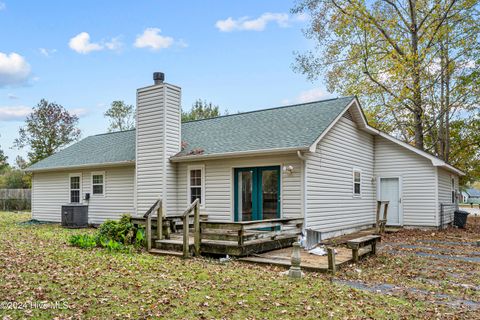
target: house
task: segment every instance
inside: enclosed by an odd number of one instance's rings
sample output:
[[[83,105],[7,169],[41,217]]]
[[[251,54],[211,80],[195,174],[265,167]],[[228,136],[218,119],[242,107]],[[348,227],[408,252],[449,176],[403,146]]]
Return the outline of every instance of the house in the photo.
[[[181,87],[163,82],[163,74],[154,73],[155,84],[137,90],[137,116],[136,130],[103,134],[88,137],[31,166],[28,170],[33,173],[32,214],[34,219],[60,222],[60,207],[68,203],[88,203],[89,221],[95,223],[117,218],[124,213],[142,216],[158,198],[162,199],[163,211],[167,216],[180,213],[195,199],[200,199],[202,213],[207,214],[209,220],[226,222],[291,217],[304,219],[303,227],[311,242],[370,227],[374,224],[377,200],[389,200],[388,225],[411,227],[438,227],[441,221],[440,214],[441,204],[449,204],[448,210],[453,210],[459,188],[458,177],[463,174],[460,170],[429,154],[369,126],[356,97],[345,97],[229,115],[203,120],[180,123]]]
[[[462,192],[462,199],[464,203],[479,204],[480,204],[480,190],[474,188],[470,188],[463,191]]]

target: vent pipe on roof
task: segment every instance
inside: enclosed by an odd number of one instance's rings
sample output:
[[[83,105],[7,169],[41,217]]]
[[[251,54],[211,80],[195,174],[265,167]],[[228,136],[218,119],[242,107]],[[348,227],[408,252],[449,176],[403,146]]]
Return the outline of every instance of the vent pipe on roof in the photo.
[[[164,73],[160,72],[154,72],[153,75],[154,84],[156,85],[164,83],[165,77]]]

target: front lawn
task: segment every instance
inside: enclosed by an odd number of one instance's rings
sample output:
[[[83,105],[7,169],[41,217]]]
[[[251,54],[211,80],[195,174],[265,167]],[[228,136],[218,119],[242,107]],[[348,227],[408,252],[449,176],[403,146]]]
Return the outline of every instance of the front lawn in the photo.
[[[0,212],[0,301],[2,309],[0,313],[4,320],[28,317],[49,319],[59,317],[106,319],[115,318],[169,318],[284,319],[307,318],[317,319],[330,318],[350,319],[365,318],[468,318],[479,317],[474,309],[459,308],[448,304],[433,303],[427,299],[419,299],[413,295],[395,296],[355,289],[335,283],[343,274],[353,279],[358,273],[353,267],[333,278],[328,275],[308,273],[304,279],[297,281],[291,280],[281,274],[285,270],[272,267],[256,266],[233,261],[223,264],[215,260],[203,259],[183,260],[179,258],[154,256],[144,252],[131,254],[121,253],[110,253],[103,249],[84,250],[67,246],[67,238],[72,234],[83,233],[87,230],[71,230],[61,228],[57,225],[22,225],[17,223],[30,219],[28,215]],[[410,269],[400,266],[394,271],[395,263],[389,263],[383,254],[357,267],[380,268],[387,274],[397,275]],[[379,269],[370,274],[378,280]],[[24,310],[13,309],[23,303]]]

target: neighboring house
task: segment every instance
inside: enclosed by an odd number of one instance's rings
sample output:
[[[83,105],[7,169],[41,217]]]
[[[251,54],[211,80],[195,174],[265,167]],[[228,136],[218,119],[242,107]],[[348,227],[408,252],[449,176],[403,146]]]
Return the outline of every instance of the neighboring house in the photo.
[[[137,90],[137,130],[91,136],[31,166],[28,170],[33,173],[32,216],[37,220],[60,221],[61,206],[67,203],[84,203],[89,205],[89,222],[97,223],[116,218],[125,213],[141,216],[159,198],[163,199],[163,210],[168,215],[179,214],[195,199],[199,198],[202,212],[208,214],[208,219],[216,221],[232,221],[286,217],[303,217],[308,236],[315,241],[369,227],[374,224],[377,199],[390,200],[388,224],[397,226],[436,227],[440,222],[440,203],[455,203],[461,171],[431,155],[369,126],[356,97],[347,97],[229,115],[210,119],[181,123],[181,91],[179,87],[156,80],[154,85]],[[91,199],[84,201],[88,193]]]
[[[480,190],[472,188],[470,188],[463,191],[462,190],[462,194],[463,202],[465,203],[480,204]]]

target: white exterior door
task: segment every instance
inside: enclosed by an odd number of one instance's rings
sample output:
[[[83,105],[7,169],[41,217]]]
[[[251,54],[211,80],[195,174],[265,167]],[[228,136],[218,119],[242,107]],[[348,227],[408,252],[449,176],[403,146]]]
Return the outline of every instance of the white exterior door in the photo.
[[[401,203],[400,192],[400,185],[399,178],[380,178],[380,188],[379,199],[382,201],[389,201],[387,219],[387,225],[397,226],[402,225],[401,212],[400,207]],[[383,213],[382,210],[381,217]]]

